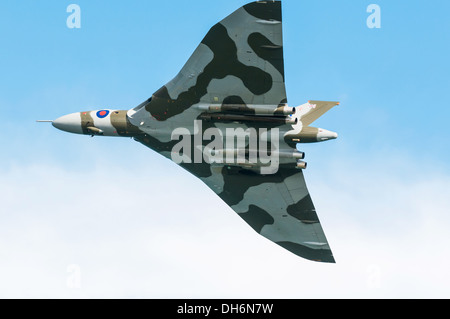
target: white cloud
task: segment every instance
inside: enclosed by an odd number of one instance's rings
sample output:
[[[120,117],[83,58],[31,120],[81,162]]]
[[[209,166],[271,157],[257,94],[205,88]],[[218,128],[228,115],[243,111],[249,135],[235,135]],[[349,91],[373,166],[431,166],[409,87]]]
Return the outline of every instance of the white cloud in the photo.
[[[337,261],[335,265],[315,263],[301,259],[258,235],[202,183],[173,164],[153,156],[156,164],[149,161],[127,168],[113,162],[84,171],[70,171],[62,164],[58,167],[39,165],[20,166],[1,171],[0,190],[2,198],[0,253],[0,297],[54,297],[58,298],[103,297],[237,298],[368,298],[449,297],[450,276],[446,274],[450,261],[446,246],[450,243],[447,229],[449,224],[450,176],[434,171],[412,176],[407,173],[416,171],[400,159],[391,161],[395,167],[375,169],[376,160],[357,158],[338,168],[331,165],[325,172],[314,169],[307,173],[307,180],[321,220]],[[79,274],[67,270],[71,264],[79,267],[80,288],[70,288],[67,283]]]

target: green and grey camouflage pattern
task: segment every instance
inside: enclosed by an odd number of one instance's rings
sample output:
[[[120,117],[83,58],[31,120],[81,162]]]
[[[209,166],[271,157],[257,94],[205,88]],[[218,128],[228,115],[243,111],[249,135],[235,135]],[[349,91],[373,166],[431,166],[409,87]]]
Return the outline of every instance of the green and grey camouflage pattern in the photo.
[[[282,10],[280,1],[258,1],[243,6],[217,24],[213,26],[176,77],[158,90],[147,100],[131,110],[101,110],[70,114],[53,121],[53,126],[68,132],[89,135],[130,137],[175,162],[200,179],[210,188],[259,234],[297,255],[310,260],[331,263],[335,261],[306,186],[302,169],[307,168],[303,160],[305,154],[297,150],[297,144],[319,142],[337,138],[337,133],[309,126],[339,102],[310,101],[296,108],[288,106],[285,85],[282,31]]]

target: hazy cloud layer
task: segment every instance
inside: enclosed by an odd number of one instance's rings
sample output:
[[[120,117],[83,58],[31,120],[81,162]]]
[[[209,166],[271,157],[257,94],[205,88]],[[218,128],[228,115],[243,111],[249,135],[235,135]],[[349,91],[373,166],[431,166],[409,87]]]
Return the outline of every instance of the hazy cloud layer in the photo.
[[[158,170],[126,168],[115,162],[82,172],[66,170],[64,166],[50,167],[46,165],[13,166],[1,172],[0,191],[3,195],[0,231],[0,297],[181,297],[246,297],[250,298],[379,297],[449,297],[448,288],[450,281],[446,271],[450,265],[447,251],[450,198],[450,177],[436,170],[420,176],[406,177],[411,167],[394,163],[408,163],[406,158],[393,160],[389,170],[372,169],[377,160],[353,157],[344,167],[329,166],[323,170],[316,169],[307,173],[311,193],[337,261],[336,265],[314,263],[298,258],[255,233],[214,194],[200,182],[170,162],[158,163]]]

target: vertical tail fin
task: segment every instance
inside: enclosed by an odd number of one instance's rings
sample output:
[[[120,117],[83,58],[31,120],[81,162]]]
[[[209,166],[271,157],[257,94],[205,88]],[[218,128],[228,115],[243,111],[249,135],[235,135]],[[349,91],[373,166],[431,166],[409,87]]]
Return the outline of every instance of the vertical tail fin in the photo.
[[[296,112],[295,116],[297,117],[299,122],[301,122],[303,127],[307,127],[308,126],[319,118],[335,106],[340,104],[339,102],[317,101],[312,101],[312,100],[296,108]]]

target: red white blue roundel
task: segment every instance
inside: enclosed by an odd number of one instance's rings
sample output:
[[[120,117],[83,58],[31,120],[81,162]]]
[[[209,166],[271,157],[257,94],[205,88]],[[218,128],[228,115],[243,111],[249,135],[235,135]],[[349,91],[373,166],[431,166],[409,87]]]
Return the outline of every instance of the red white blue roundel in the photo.
[[[109,111],[107,110],[101,110],[96,113],[96,114],[98,118],[104,118],[108,116],[109,115]]]

